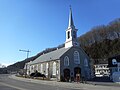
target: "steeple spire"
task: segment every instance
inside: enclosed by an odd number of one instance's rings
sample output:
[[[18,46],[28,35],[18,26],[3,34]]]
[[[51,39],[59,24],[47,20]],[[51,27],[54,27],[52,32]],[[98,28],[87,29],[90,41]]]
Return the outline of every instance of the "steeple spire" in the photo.
[[[66,35],[65,48],[71,47],[74,46],[79,46],[79,44],[77,38],[77,30],[74,25],[72,14],[72,10],[70,5],[70,10],[69,19],[69,23],[68,27],[66,31]]]
[[[68,28],[73,27],[74,27],[73,17],[72,16],[72,11],[71,6],[70,4],[70,9],[69,20],[69,24]]]

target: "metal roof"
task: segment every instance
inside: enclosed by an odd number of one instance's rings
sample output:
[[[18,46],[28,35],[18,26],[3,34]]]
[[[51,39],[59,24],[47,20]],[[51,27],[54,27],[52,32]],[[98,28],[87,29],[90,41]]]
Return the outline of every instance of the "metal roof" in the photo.
[[[37,58],[32,62],[29,64],[34,64],[47,61],[55,60],[60,59],[61,56],[71,48],[67,48],[63,47],[63,48],[58,49],[54,51],[52,51],[48,53],[42,55]]]

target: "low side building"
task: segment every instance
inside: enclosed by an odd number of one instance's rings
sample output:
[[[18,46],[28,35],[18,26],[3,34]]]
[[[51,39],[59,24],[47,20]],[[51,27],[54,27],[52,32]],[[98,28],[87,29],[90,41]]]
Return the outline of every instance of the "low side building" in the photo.
[[[120,81],[119,79],[120,79],[120,55],[119,55],[117,56],[116,56],[108,58],[108,66],[110,69],[110,79],[113,80],[117,77],[115,76],[119,76],[119,78],[117,79],[115,79]],[[119,74],[119,75],[115,75],[118,74]]]
[[[94,65],[95,69],[95,76],[98,77],[109,76],[110,75],[110,71],[108,67],[108,64],[96,64]]]

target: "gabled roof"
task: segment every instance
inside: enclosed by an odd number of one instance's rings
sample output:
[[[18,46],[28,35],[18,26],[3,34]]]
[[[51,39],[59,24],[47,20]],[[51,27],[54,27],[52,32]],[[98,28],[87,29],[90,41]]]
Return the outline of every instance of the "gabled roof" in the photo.
[[[37,58],[32,62],[30,63],[33,64],[34,64],[47,61],[55,60],[60,59],[61,56],[71,48],[67,48],[63,47],[63,48],[58,49],[54,51],[52,51],[48,53],[42,55]]]

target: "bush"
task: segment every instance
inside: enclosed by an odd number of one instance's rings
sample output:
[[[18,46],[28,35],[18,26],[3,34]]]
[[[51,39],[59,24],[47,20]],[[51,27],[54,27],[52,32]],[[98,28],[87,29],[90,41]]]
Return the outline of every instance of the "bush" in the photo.
[[[30,76],[33,77],[34,77],[35,73],[31,73]]]
[[[36,71],[35,73],[31,73],[30,76],[33,77],[45,77],[43,78],[47,77],[45,75],[40,73]]]

